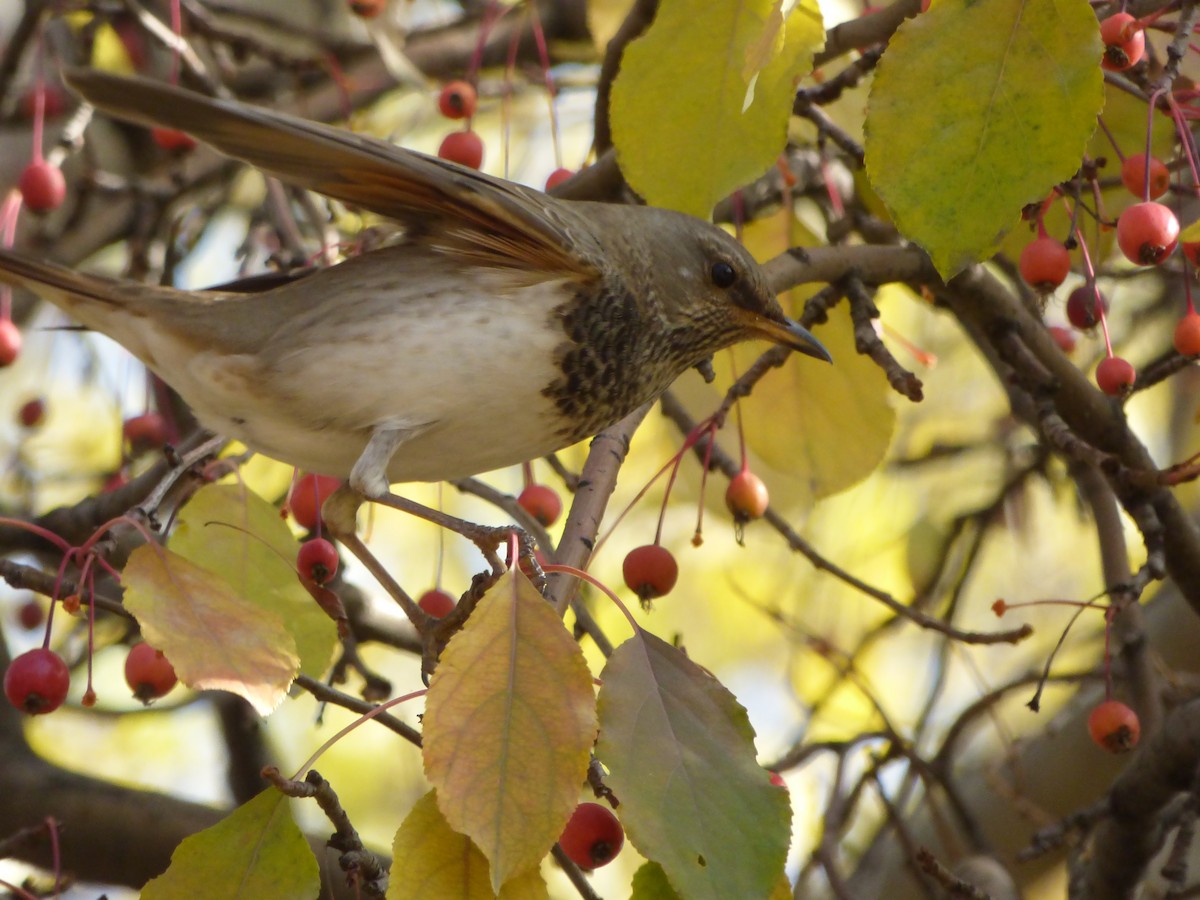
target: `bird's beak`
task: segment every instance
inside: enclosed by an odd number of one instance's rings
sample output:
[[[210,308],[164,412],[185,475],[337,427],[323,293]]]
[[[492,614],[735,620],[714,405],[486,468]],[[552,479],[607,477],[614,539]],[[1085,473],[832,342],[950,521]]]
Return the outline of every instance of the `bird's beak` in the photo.
[[[798,352],[832,363],[832,358],[828,351],[812,333],[798,323],[786,318],[775,320],[757,314],[748,325],[751,332],[759,337],[787,347]]]

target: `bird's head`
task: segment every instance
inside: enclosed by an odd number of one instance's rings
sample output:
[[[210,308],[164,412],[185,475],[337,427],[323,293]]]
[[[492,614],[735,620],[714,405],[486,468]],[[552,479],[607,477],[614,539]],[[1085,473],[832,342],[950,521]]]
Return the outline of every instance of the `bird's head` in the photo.
[[[650,228],[637,233],[655,236],[637,254],[647,264],[653,288],[648,299],[667,327],[688,343],[698,359],[743,340],[765,339],[818,359],[832,361],[827,349],[807,329],[786,317],[757,262],[737,240],[716,226],[687,215],[643,206],[639,212],[650,219]]]

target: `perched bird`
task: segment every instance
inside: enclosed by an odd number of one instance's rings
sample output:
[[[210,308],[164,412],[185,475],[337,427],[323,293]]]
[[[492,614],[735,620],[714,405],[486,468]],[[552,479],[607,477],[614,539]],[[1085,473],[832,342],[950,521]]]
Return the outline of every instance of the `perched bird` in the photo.
[[[655,208],[567,201],[379,141],[265,109],[209,98],[170,85],[83,69],[67,73],[67,83],[94,106],[125,120],[184,131],[284,181],[390,218],[404,227],[400,240],[259,292],[191,291],[112,280],[0,250],[0,279],[28,289],[120,343],[178,392],[207,427],[268,456],[317,473],[349,478],[351,486],[368,497],[383,496],[392,482],[455,479],[546,455],[602,430],[665,389],[682,372],[738,341],[761,337],[828,361],[829,355],[810,332],[786,318],[753,258],[729,235],[706,221]]]

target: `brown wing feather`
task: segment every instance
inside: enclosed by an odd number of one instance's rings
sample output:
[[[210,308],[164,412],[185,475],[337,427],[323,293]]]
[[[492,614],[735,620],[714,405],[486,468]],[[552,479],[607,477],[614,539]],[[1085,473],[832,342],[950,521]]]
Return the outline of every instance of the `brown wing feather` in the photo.
[[[165,126],[188,132],[223,152],[288,182],[399,221],[418,234],[432,230],[448,230],[501,240],[481,240],[477,253],[495,266],[544,270],[556,277],[584,280],[599,276],[585,253],[572,252],[575,240],[557,220],[542,214],[545,204],[561,203],[529,189],[374,139],[264,108],[211,98],[160,82],[79,68],[65,72],[66,83],[93,105],[117,117],[150,126]]]

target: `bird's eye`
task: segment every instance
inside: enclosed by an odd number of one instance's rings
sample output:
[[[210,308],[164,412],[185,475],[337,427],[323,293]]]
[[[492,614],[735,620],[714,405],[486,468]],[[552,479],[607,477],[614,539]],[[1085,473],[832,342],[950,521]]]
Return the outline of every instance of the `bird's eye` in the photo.
[[[716,287],[723,289],[731,288],[737,279],[737,274],[735,268],[729,263],[725,261],[720,261],[713,263],[710,274],[712,281]]]

